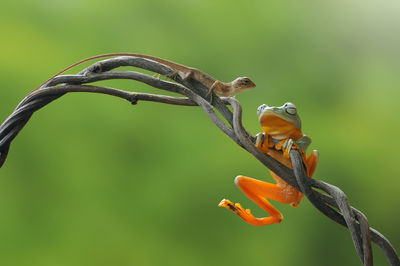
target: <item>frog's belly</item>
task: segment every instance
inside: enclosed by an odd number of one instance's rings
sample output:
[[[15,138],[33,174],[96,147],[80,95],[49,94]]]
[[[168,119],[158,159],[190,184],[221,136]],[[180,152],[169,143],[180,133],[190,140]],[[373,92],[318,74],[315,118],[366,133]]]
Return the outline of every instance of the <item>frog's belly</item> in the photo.
[[[295,188],[294,187],[290,185],[280,177],[274,173],[275,172],[270,171],[273,178],[276,182],[278,186],[282,189],[282,193],[285,195],[286,200],[294,206],[297,206],[302,197],[303,194]],[[269,155],[287,167],[292,169],[292,165],[290,160],[286,158],[284,158],[282,152],[271,149],[268,152]]]
[[[282,151],[278,151],[271,148],[270,150],[269,148],[268,155],[269,155],[273,158],[278,161],[284,165],[289,168],[293,168],[291,162],[288,158],[284,158],[283,155]]]

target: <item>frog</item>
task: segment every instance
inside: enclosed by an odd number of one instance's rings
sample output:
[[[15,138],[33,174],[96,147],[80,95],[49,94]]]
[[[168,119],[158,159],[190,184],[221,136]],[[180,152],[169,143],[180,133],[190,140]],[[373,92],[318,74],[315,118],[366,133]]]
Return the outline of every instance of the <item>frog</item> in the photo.
[[[301,122],[296,106],[292,102],[287,102],[279,107],[269,106],[265,104],[260,105],[257,109],[257,113],[261,127],[262,132],[257,134],[255,144],[258,149],[265,154],[267,154],[285,166],[291,168],[293,168],[290,158],[290,151],[296,149],[300,152],[305,166],[307,175],[311,178],[314,174],[319,157],[318,151],[314,150],[306,157],[306,150],[311,143],[311,138],[302,133]],[[270,216],[258,218],[252,214],[250,209],[244,209],[240,203],[234,203],[227,199],[223,199],[218,206],[224,207],[233,212],[249,224],[256,226],[261,226],[279,223],[283,221],[283,215],[267,200],[272,200],[298,207],[304,195],[298,190],[272,171],[270,171],[271,176],[275,180],[276,184],[271,183],[240,175],[235,178],[235,183],[247,197],[268,213]]]

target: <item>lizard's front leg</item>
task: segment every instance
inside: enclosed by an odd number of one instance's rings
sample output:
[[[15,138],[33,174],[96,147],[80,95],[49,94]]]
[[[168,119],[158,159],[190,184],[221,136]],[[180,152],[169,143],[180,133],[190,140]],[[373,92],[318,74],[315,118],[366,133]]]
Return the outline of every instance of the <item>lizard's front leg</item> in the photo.
[[[220,87],[221,82],[217,80],[216,80],[209,89],[206,95],[205,96],[206,99],[209,95],[210,97],[210,104],[212,104],[213,95],[212,94],[219,85]]]
[[[234,204],[230,201],[225,199],[220,202],[219,206],[224,207],[232,211],[238,215],[244,220],[250,224],[258,226],[279,223],[283,220],[283,216],[276,208],[271,205],[267,199],[271,199],[282,203],[289,204],[297,200],[296,195],[288,194],[286,190],[277,185],[243,176],[236,176],[235,182],[244,193],[253,201],[272,216],[269,217],[259,218],[254,217],[249,209],[245,209],[238,203]]]

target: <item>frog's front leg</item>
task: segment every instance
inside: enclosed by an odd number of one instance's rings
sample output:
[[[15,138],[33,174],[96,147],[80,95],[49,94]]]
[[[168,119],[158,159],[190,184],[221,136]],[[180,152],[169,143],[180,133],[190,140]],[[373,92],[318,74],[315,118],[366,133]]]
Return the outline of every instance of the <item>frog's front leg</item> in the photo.
[[[256,140],[255,144],[258,149],[265,153],[268,153],[269,148],[271,148],[275,145],[274,144],[272,141],[270,136],[264,132],[260,133],[259,132],[256,136]]]
[[[258,226],[279,223],[283,220],[283,216],[276,208],[271,205],[267,199],[270,199],[287,204],[292,203],[297,200],[297,195],[288,194],[286,190],[277,185],[244,176],[237,176],[234,181],[244,193],[253,201],[272,216],[269,217],[257,218],[252,215],[249,209],[243,209],[241,205],[237,203],[235,204],[226,199],[222,200],[218,206],[225,207],[238,215],[244,220],[250,224]]]
[[[293,149],[297,149],[302,150],[296,146],[294,140],[290,138],[287,139],[285,139],[279,142],[275,145],[275,149],[278,150],[282,150],[283,154],[283,157],[289,159],[290,157],[290,151]]]

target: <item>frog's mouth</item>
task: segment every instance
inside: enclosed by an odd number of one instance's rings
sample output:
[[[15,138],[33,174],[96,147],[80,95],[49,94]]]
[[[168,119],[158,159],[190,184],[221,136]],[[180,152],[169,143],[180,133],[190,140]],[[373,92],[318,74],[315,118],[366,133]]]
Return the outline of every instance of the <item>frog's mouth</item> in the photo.
[[[266,106],[260,113],[260,118],[259,120],[261,124],[270,123],[272,119],[273,122],[278,122],[280,125],[279,120],[284,120],[281,122],[285,123],[288,123],[293,125],[295,124],[293,120],[286,116],[282,115],[277,112],[280,109],[277,107],[272,107]]]
[[[280,128],[284,129],[284,128],[288,127],[292,128],[295,127],[292,122],[286,117],[278,114],[270,110],[265,110],[260,118],[260,122],[262,126],[267,125],[272,128]]]
[[[289,137],[294,135],[292,134],[298,135],[301,131],[293,122],[290,118],[279,114],[274,111],[274,107],[268,107],[270,108],[265,108],[260,117],[260,123],[262,127],[263,131],[267,133],[275,138],[280,139],[288,138]]]

